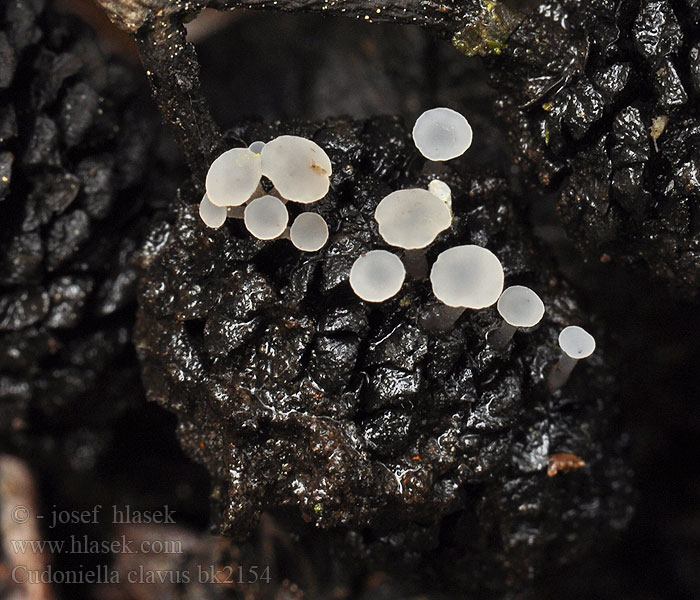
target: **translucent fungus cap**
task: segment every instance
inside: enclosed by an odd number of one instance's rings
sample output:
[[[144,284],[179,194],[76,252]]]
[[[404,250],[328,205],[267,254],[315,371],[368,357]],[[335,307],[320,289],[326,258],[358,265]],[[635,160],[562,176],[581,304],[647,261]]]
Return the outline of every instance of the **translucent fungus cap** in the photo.
[[[227,208],[214,205],[210,202],[206,193],[205,193],[199,205],[199,214],[203,221],[208,227],[217,229],[223,225],[227,218]]]
[[[487,249],[474,245],[463,245],[448,249],[439,255],[431,270],[430,278],[434,294],[441,302],[452,307],[479,309],[490,306],[498,300],[503,289],[504,273],[499,259]]]
[[[595,352],[596,344],[594,337],[582,328],[577,326],[567,326],[560,332],[558,340],[561,348],[564,353],[570,357],[576,359],[581,359],[586,358]]]
[[[256,199],[246,206],[244,213],[244,223],[249,232],[255,237],[262,240],[270,240],[278,237],[285,231],[288,221],[288,212],[286,207],[282,201],[274,196],[267,195]]]
[[[417,249],[424,248],[433,242],[439,233],[451,226],[452,218],[450,209],[442,200],[432,193],[424,189],[408,189],[393,192],[387,196],[380,202],[375,211],[375,218],[379,226],[379,232],[388,244],[406,249]]]
[[[436,196],[442,200],[447,206],[451,208],[452,203],[451,190],[449,186],[442,181],[436,179],[431,181],[428,186],[428,191]]]
[[[402,287],[405,277],[405,269],[403,264],[397,256],[385,250],[374,250],[362,255],[356,260],[351,269],[349,281],[353,291],[362,299],[369,302],[382,302],[394,296]]]
[[[254,141],[249,145],[248,149],[255,154],[260,154],[265,145],[266,145],[265,142],[259,141]]]
[[[332,168],[330,159],[323,149],[311,140],[299,136],[283,135],[265,144],[261,151],[262,167],[262,173],[271,180],[276,188],[283,197],[291,201],[302,203],[310,203],[318,201],[328,193]]]
[[[260,156],[253,153],[247,148],[234,148],[223,153],[212,163],[207,174],[205,185],[207,195],[211,203],[217,206],[239,206],[245,203],[257,189],[262,173],[262,169]]]
[[[293,245],[300,250],[309,252],[313,252],[318,250],[324,246],[328,239],[329,233],[327,224],[323,217],[315,213],[305,212],[298,215],[290,228],[290,238]]]
[[[472,142],[472,130],[466,118],[459,113],[448,108],[441,107],[432,109],[425,112],[417,119],[412,132],[414,142],[418,150],[428,159],[434,161],[446,161],[462,155],[470,146]]]
[[[524,286],[516,285],[508,288],[503,292],[498,301],[497,306],[497,310],[506,322],[515,327],[533,327],[538,324],[544,315],[545,309],[543,302],[535,292],[529,288]]]

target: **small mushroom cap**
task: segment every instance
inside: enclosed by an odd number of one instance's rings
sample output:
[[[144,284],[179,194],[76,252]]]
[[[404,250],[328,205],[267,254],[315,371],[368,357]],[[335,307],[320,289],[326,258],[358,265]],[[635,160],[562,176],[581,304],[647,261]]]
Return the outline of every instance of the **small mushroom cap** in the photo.
[[[430,182],[428,186],[428,191],[433,194],[439,198],[451,209],[452,204],[452,200],[451,189],[445,182],[435,179]]]
[[[373,250],[362,255],[355,261],[351,269],[349,280],[353,291],[362,299],[368,302],[382,302],[396,295],[402,287],[405,277],[405,267],[399,258],[390,252],[383,250]]]
[[[328,193],[332,168],[330,159],[323,149],[311,140],[299,136],[283,135],[265,144],[261,152],[262,166],[262,173],[269,178],[282,196],[288,200],[305,204],[315,202],[321,199]]]
[[[577,326],[566,326],[560,333],[558,338],[559,344],[563,352],[568,356],[577,360],[589,357],[595,351],[596,345],[594,337],[582,328]]]
[[[274,196],[266,195],[255,199],[246,206],[244,213],[244,223],[249,232],[255,237],[262,240],[271,240],[280,236],[286,229],[289,217],[287,209],[283,202]]]
[[[249,145],[248,149],[255,154],[259,154],[263,151],[262,150],[266,144],[262,141],[254,141]]]
[[[217,229],[223,225],[227,218],[227,208],[214,205],[210,202],[206,193],[205,193],[199,205],[199,214],[206,226]]]
[[[498,301],[497,306],[497,310],[506,322],[515,327],[533,327],[541,321],[545,311],[545,307],[539,296],[532,290],[526,286],[515,285],[508,288],[503,292]]]
[[[424,248],[433,242],[440,232],[450,227],[452,220],[451,212],[448,206],[439,198],[427,190],[417,188],[396,191],[389,194],[379,203],[375,211],[375,218],[379,226],[379,232],[388,244],[406,249],[417,249]]]
[[[207,174],[205,184],[207,195],[211,203],[217,206],[239,206],[245,203],[256,190],[260,182],[262,173],[261,158],[246,148],[234,148],[223,153],[212,163]]]
[[[490,306],[498,300],[503,290],[504,274],[502,266],[498,258],[488,249],[474,245],[463,245],[448,249],[439,255],[431,270],[430,278],[434,294],[441,302],[452,307],[479,309]]]
[[[465,117],[452,109],[442,107],[428,110],[418,117],[412,132],[414,142],[418,150],[428,159],[434,161],[445,161],[461,156],[470,146],[472,142],[472,128]]]
[[[305,212],[298,215],[290,228],[290,238],[293,245],[300,250],[310,252],[314,252],[322,248],[328,240],[329,232],[327,224],[324,218],[316,213]]]

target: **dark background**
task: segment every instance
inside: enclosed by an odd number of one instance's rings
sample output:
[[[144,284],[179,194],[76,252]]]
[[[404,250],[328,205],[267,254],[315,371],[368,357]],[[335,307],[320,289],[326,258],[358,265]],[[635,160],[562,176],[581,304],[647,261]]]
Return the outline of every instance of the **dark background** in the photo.
[[[468,156],[474,168],[493,170],[509,179],[529,212],[532,228],[555,253],[561,270],[581,292],[588,310],[604,324],[608,339],[608,352],[619,379],[621,417],[618,434],[629,438],[629,461],[634,470],[638,497],[637,513],[627,532],[611,547],[602,545],[598,554],[540,583],[539,598],[606,598],[625,599],[700,598],[700,314],[696,302],[643,273],[609,263],[583,261],[558,225],[554,198],[538,194],[514,165],[506,138],[491,107],[495,94],[487,85],[487,75],[479,59],[466,59],[450,46],[413,27],[363,24],[335,18],[238,12],[234,14],[205,13],[190,28],[200,59],[203,90],[222,129],[244,118],[319,120],[328,116],[349,115],[356,119],[381,114],[400,114],[409,125],[427,106],[447,105],[465,114],[472,124],[475,139]],[[102,486],[94,500],[112,499],[115,504],[150,501],[156,505],[169,498],[176,503],[181,523],[194,531],[207,529],[207,476],[183,456],[174,437],[175,418],[152,405],[145,406],[141,391],[136,390],[137,404],[120,418],[109,446],[94,467]],[[97,32],[106,51],[118,54],[140,69],[133,45],[87,3],[62,1],[59,7],[80,14]],[[62,473],[43,479],[44,496],[59,501],[81,487]],[[368,598],[406,598],[399,585],[371,578],[357,585]],[[175,165],[180,160],[177,148],[166,140],[161,151]],[[143,444],[153,448],[144,460]]]

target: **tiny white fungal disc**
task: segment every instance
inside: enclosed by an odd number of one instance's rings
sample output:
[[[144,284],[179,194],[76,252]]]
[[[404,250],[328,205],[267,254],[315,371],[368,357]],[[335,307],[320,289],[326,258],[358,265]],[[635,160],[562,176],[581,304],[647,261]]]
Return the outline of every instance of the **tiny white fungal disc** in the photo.
[[[442,200],[432,193],[424,189],[417,189],[398,190],[389,194],[379,203],[375,211],[375,219],[379,226],[379,232],[388,244],[406,249],[421,249],[432,243],[440,232],[450,227],[452,220],[451,210]]]
[[[217,229],[223,225],[227,218],[227,208],[214,205],[210,202],[206,193],[205,193],[199,205],[199,214],[206,226]]]
[[[432,180],[428,186],[428,191],[433,194],[439,198],[451,209],[452,203],[451,189],[447,184],[439,180]]]
[[[265,142],[259,141],[255,141],[249,145],[248,149],[255,154],[260,154],[265,145],[266,145]]]
[[[287,226],[288,220],[288,212],[286,207],[282,201],[274,196],[267,195],[255,199],[246,206],[244,213],[244,223],[249,232],[255,237],[262,240],[271,240],[277,238],[283,233]]]
[[[498,258],[487,249],[474,245],[463,245],[448,249],[439,255],[431,270],[430,278],[434,294],[440,301],[449,306],[454,307],[477,309],[485,308],[495,303],[502,293],[504,280],[503,268]]]
[[[321,199],[328,193],[332,168],[330,159],[323,149],[311,140],[299,136],[283,135],[265,144],[261,152],[262,166],[262,173],[271,180],[275,187],[282,196],[288,200],[306,204],[315,202]]]
[[[503,292],[498,301],[497,306],[497,310],[506,322],[515,327],[533,327],[539,323],[544,315],[545,309],[543,302],[537,294],[529,288],[524,286],[516,285],[508,288]]]
[[[362,299],[369,302],[382,302],[396,295],[402,287],[405,277],[405,269],[403,264],[397,256],[385,250],[374,250],[362,255],[355,261],[351,269],[349,281],[354,292]]]
[[[206,191],[210,201],[217,206],[239,206],[245,203],[257,189],[262,173],[261,158],[246,148],[234,148],[223,153],[212,163],[207,174],[205,183]]]
[[[578,360],[589,357],[595,351],[596,345],[595,338],[582,328],[577,326],[566,326],[560,333],[558,339],[562,351],[570,357]]]
[[[466,118],[452,109],[442,107],[428,110],[418,117],[412,132],[414,142],[418,150],[428,159],[434,161],[445,161],[461,156],[471,145],[473,136],[471,127]]]
[[[329,234],[327,223],[323,217],[315,213],[305,212],[298,215],[290,228],[290,239],[294,246],[300,250],[310,252],[314,252],[322,248],[328,240]]]

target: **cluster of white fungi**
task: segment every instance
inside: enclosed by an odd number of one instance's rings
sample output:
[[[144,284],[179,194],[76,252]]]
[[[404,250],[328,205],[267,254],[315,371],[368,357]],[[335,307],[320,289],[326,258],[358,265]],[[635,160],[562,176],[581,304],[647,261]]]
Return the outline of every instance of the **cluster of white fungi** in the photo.
[[[301,212],[290,227],[287,201],[307,205],[320,201],[328,193],[332,168],[330,159],[322,148],[312,141],[299,136],[283,135],[267,143],[256,141],[247,148],[234,148],[223,153],[210,165],[205,184],[206,192],[200,203],[199,213],[206,226],[213,228],[220,228],[228,217],[243,218],[246,229],[255,237],[262,240],[289,239],[295,247],[302,251],[313,252],[323,247],[328,239],[328,226],[322,216],[312,212]],[[263,175],[274,185],[268,192],[263,188],[262,181]]]
[[[288,228],[287,201],[311,205],[328,194],[332,165],[325,151],[313,141],[297,136],[283,135],[267,143],[255,142],[247,148],[236,148],[223,153],[212,164],[206,178],[206,192],[200,204],[200,215],[207,227],[218,228],[230,217],[243,218],[247,231],[260,240],[289,239],[300,251],[315,252],[328,241],[328,227],[322,216],[312,212],[302,212]],[[439,180],[432,180],[426,189],[417,188],[394,191],[381,200],[374,213],[379,232],[387,244],[404,250],[402,257],[383,249],[371,250],[357,258],[350,271],[349,282],[355,294],[366,302],[384,302],[401,291],[407,272],[414,278],[423,278],[427,275],[426,248],[444,231],[452,225],[452,197],[449,185]],[[428,326],[443,328],[451,326],[466,309],[485,309],[495,304],[503,322],[486,336],[488,345],[496,351],[507,347],[517,329],[530,330],[540,323],[546,308],[536,292],[519,284],[504,289],[504,272],[500,261],[490,250],[476,245],[460,245],[441,252],[432,266],[429,275],[433,293],[443,307],[443,313]],[[472,144],[472,130],[465,116],[448,108],[436,108],[424,112],[417,120],[412,132],[415,146],[430,161],[445,161],[461,156]],[[595,351],[595,338],[578,326],[567,326],[558,335],[562,356],[549,372],[548,385],[553,391],[564,385],[577,362]],[[266,193],[261,183],[263,175],[275,186]]]

